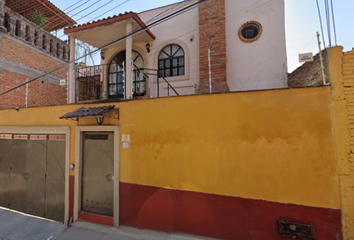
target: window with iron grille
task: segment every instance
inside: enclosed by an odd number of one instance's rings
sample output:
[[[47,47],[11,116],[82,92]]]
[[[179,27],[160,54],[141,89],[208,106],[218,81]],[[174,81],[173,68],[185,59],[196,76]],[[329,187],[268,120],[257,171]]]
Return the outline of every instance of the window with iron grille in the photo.
[[[184,50],[180,46],[175,44],[171,44],[162,49],[159,55],[158,62],[159,77],[168,77],[181,76],[185,75],[185,57]]]

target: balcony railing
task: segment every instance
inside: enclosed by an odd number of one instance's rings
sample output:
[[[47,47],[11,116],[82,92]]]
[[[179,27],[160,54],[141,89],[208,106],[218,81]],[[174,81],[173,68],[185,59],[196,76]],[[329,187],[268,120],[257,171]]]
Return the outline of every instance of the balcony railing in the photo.
[[[125,99],[126,90],[127,88],[125,78],[126,75],[124,69],[124,65],[122,66],[115,65],[115,66],[104,64],[105,65],[89,66],[77,66],[76,71],[76,97],[78,102],[87,101],[93,101],[107,99]],[[146,96],[147,80],[150,75],[158,76],[156,74],[145,72],[156,71],[158,70],[139,68],[135,67],[132,72],[132,93],[133,97],[142,97]],[[174,92],[178,97],[179,95],[173,87],[163,76],[161,79],[157,78],[157,97],[160,97],[160,80],[167,85],[167,96],[170,96],[170,90]]]
[[[0,14],[0,24],[1,24],[0,28],[5,31],[10,35],[34,47],[43,51],[48,54],[58,58],[64,61],[69,61],[69,45],[65,42],[46,31],[42,28],[7,7],[5,7],[4,15]]]

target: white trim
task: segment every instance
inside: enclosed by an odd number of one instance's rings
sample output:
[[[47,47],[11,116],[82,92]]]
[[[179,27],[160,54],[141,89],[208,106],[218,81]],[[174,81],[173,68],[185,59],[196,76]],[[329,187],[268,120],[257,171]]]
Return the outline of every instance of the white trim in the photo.
[[[81,193],[82,163],[82,148],[83,132],[93,132],[97,131],[114,132],[114,166],[113,173],[114,177],[113,186],[113,202],[114,200],[113,208],[113,212],[114,226],[119,227],[119,178],[119,142],[120,130],[119,126],[76,126],[75,149],[75,183],[74,206],[74,221],[78,219],[78,214],[81,207]]]
[[[64,217],[64,224],[66,224],[69,219],[69,182],[70,174],[69,170],[70,158],[70,127],[66,126],[62,126],[40,127],[34,127],[30,126],[26,127],[20,126],[13,126],[5,127],[1,126],[0,129],[0,133],[7,133],[30,134],[65,134],[66,136],[65,159],[65,179],[64,210],[65,208]]]

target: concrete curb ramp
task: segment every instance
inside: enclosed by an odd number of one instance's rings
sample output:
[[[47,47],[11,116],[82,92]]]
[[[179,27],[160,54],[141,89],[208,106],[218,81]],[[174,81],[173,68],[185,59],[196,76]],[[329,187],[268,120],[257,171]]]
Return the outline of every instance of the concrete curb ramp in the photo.
[[[54,240],[63,233],[67,229],[66,225],[56,222],[23,214],[13,211],[2,208],[0,208],[0,240]]]

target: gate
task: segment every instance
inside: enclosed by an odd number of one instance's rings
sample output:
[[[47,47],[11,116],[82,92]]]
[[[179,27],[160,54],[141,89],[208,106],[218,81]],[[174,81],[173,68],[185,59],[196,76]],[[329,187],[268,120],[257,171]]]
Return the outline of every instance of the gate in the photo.
[[[65,135],[30,135],[8,134],[0,134],[0,206],[36,216],[42,217],[60,222],[64,222],[65,188],[65,174],[64,170],[65,162]]]
[[[97,133],[89,132],[84,134],[83,151],[83,158],[82,165],[83,163],[82,178],[82,198],[81,206],[82,210],[86,212],[108,216],[113,216],[113,164],[113,133]]]

